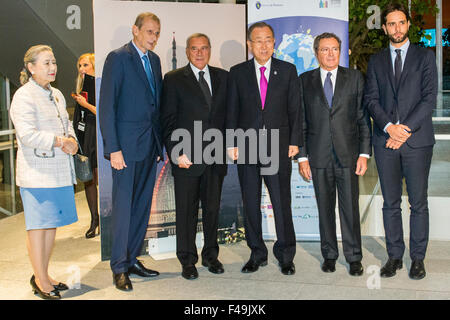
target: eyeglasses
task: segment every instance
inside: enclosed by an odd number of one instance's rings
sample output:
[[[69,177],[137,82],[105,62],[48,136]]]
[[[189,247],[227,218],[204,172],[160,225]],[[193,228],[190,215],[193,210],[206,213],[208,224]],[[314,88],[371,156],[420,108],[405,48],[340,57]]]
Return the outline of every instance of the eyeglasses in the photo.
[[[262,46],[263,44],[267,46],[272,45],[274,40],[273,39],[272,37],[271,39],[261,40],[249,40],[254,43],[258,46]]]
[[[198,48],[200,47],[192,47],[188,48],[194,53],[207,51],[211,48],[208,46],[201,46],[203,47]]]
[[[330,49],[333,53],[337,54],[339,52],[339,48],[337,47],[333,47],[331,48],[323,48],[319,49],[320,53],[324,54],[328,54],[330,51]]]

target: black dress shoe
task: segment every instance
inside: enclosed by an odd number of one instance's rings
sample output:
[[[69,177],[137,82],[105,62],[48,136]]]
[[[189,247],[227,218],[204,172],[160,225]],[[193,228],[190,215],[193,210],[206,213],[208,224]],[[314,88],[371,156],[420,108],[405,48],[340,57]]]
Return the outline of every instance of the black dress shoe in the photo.
[[[351,262],[349,265],[349,274],[353,276],[359,276],[363,275],[363,272],[364,270],[362,265],[361,262],[357,261],[355,262]]]
[[[410,271],[409,276],[411,279],[418,280],[423,279],[426,275],[424,264],[423,260],[413,260],[412,263]]]
[[[325,259],[322,265],[321,270],[324,272],[328,273],[335,272],[336,269],[335,268],[336,260],[332,259]]]
[[[249,260],[244,266],[241,271],[243,273],[250,273],[254,272],[258,270],[260,266],[262,267],[267,265],[267,260],[262,261],[260,262],[256,262],[252,260]]]
[[[293,262],[287,262],[289,263],[280,264],[281,270],[281,272],[285,275],[291,275],[295,274],[295,266]]]
[[[124,291],[132,291],[133,289],[131,281],[129,278],[128,273],[119,273],[117,274],[113,274],[113,280],[115,285],[117,289]]]
[[[182,266],[182,275],[185,279],[189,280],[193,280],[198,278],[198,273],[196,267],[193,265],[185,265],[187,266]]]
[[[40,289],[36,284],[34,274],[30,280],[30,285],[31,283],[33,293],[43,299],[48,300],[57,300],[61,299],[61,296],[58,290],[56,289],[55,289],[50,292],[45,292]]]
[[[128,272],[130,274],[134,274],[143,277],[155,277],[159,275],[159,272],[145,268],[143,264],[138,260],[133,266],[129,267]]]
[[[219,274],[224,273],[224,269],[222,263],[217,259],[215,260],[210,262],[202,260],[202,265],[208,268],[208,271],[212,273]]]
[[[387,278],[392,277],[396,275],[396,270],[398,270],[402,269],[402,260],[400,259],[393,259],[389,258],[385,265],[381,268],[380,272],[380,276],[384,278]]]

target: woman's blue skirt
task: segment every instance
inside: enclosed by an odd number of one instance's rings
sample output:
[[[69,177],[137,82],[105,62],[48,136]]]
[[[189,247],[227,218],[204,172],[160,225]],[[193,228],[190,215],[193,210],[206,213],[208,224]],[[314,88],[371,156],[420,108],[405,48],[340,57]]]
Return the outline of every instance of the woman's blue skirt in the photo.
[[[23,204],[25,218],[26,230],[41,229],[50,229],[65,226],[73,223],[78,220],[77,215],[74,196],[74,190],[73,186],[66,186],[68,187],[48,188],[20,188],[20,192]]]

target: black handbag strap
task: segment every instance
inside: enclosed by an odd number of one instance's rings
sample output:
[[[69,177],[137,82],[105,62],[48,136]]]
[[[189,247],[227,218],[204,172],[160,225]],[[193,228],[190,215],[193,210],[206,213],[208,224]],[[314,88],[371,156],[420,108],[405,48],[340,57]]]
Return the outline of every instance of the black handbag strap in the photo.
[[[78,140],[79,139],[76,139],[79,149],[81,155],[85,155],[84,154],[82,150],[81,146]]]

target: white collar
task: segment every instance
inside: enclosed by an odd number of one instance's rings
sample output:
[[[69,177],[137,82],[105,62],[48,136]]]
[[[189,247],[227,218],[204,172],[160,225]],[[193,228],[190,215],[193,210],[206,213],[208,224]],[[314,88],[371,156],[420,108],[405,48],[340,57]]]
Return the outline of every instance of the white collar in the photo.
[[[202,70],[201,70],[196,67],[190,62],[190,66],[195,75],[198,75],[200,71],[202,71],[206,74],[205,75],[209,74],[209,69],[207,64]]]
[[[337,74],[338,67],[337,67],[334,69],[329,71],[324,69],[321,66],[320,68],[320,73],[322,78],[325,78],[327,76],[328,72],[331,72],[333,77],[336,78]]]
[[[270,69],[271,65],[272,56],[264,65],[260,65],[257,61],[258,60],[254,59],[255,67],[258,70],[260,70],[261,67],[266,67],[266,71],[268,69]]]
[[[44,92],[48,94],[50,92],[52,92],[52,88],[50,84],[50,82],[47,87],[48,88],[45,88],[40,85],[31,77],[29,79],[30,84],[31,83],[42,90]]]
[[[400,49],[402,54],[407,51],[410,45],[410,43],[409,38],[406,43],[400,47],[398,48],[394,47],[390,42],[389,46],[391,53],[395,54],[395,50]]]

